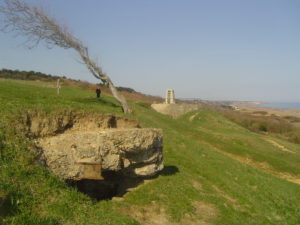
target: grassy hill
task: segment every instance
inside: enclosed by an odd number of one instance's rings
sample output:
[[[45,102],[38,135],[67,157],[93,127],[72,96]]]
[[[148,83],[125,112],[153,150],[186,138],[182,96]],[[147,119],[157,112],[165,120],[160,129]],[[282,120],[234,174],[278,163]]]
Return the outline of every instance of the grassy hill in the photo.
[[[121,108],[113,98],[105,95],[99,100],[95,99],[93,92],[73,87],[63,87],[60,97],[56,95],[55,89],[42,82],[35,82],[0,80],[0,196],[6,196],[0,211],[0,224],[79,224],[197,224],[221,224],[225,225],[244,224],[280,224],[293,225],[300,224],[300,146],[280,139],[254,133],[228,120],[216,112],[204,109],[187,114],[176,120],[149,109],[146,104],[137,103],[133,100],[128,101],[135,112],[128,117],[137,118],[142,126],[162,128],[164,135],[164,160],[165,168],[158,177],[146,180],[134,190],[127,193],[122,201],[103,200],[98,202],[70,187],[62,180],[49,173],[46,169],[35,162],[38,153],[32,149],[32,143],[21,133],[17,133],[15,128],[18,124],[18,119],[28,111],[33,111],[49,115],[59,113],[65,110],[121,114]]]
[[[111,96],[111,93],[109,88],[101,83],[97,84],[98,85],[94,84],[84,81],[71,79],[64,76],[57,76],[49,74],[45,74],[40,72],[30,71],[22,71],[16,70],[2,69],[0,72],[0,79],[5,79],[18,80],[19,82],[24,81],[33,85],[53,87],[56,87],[58,78],[60,81],[60,85],[64,87],[75,87],[80,88],[86,90],[95,91],[95,89],[101,87],[101,91],[105,94]],[[157,102],[161,102],[163,101],[161,97],[146,95],[142,93],[136,92],[134,89],[126,87],[116,87],[119,92],[121,92],[124,97],[136,100],[137,101],[141,101],[151,103],[155,101]]]

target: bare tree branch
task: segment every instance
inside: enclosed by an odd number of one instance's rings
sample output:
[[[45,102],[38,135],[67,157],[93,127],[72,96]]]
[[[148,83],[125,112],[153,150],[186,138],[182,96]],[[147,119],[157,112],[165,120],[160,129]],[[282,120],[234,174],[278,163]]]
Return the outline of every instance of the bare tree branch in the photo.
[[[113,95],[121,104],[125,113],[130,113],[131,111],[124,97],[118,93],[109,76],[106,75],[102,70],[89,56],[88,48],[78,39],[73,36],[66,26],[61,25],[53,18],[46,14],[41,7],[31,6],[20,0],[3,0],[3,4],[0,7],[0,13],[5,16],[3,28],[1,30],[5,32],[12,32],[18,35],[27,37],[26,46],[30,48],[36,47],[41,41],[45,42],[47,47],[50,48],[54,46],[58,46],[67,49],[74,49],[80,56],[83,62],[95,78],[99,79],[104,83],[108,85]]]

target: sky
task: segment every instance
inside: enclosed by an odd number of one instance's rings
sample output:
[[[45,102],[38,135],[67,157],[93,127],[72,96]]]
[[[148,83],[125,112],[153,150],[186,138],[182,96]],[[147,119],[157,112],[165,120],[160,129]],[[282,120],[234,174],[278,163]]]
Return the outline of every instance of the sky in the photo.
[[[87,1],[81,0],[64,1],[58,0],[23,0],[28,3],[42,5],[46,8],[47,12],[63,24],[67,24],[73,34],[83,42],[89,49],[90,54],[110,77],[116,86],[130,87],[142,93],[160,96],[164,96],[165,90],[170,88],[174,89],[176,98],[197,98],[205,100],[229,100],[283,102],[300,102],[300,0],[205,0],[91,0]],[[38,47],[30,50],[23,46],[24,37],[16,37],[11,33],[0,33],[0,68],[24,70],[31,70],[88,81],[95,83],[99,83],[80,61],[78,54],[73,50],[68,50],[57,47],[48,50],[42,42]],[[4,23],[0,19],[0,27]]]

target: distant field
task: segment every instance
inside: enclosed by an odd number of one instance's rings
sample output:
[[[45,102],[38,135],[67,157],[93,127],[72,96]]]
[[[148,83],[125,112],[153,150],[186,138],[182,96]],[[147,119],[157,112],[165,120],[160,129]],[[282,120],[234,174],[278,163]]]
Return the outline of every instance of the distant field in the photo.
[[[292,225],[300,224],[300,145],[265,135],[254,133],[230,121],[218,113],[204,109],[189,113],[176,120],[149,109],[147,104],[128,101],[135,112],[128,117],[137,118],[143,127],[155,127],[164,129],[164,160],[165,168],[157,178],[147,180],[135,190],[127,193],[122,201],[114,201],[108,200],[96,202],[73,188],[68,187],[65,182],[51,174],[43,167],[35,162],[37,153],[31,149],[32,143],[21,134],[14,131],[19,117],[29,110],[46,115],[59,113],[65,110],[85,111],[123,115],[120,105],[110,96],[104,95],[98,101],[93,92],[73,87],[64,87],[58,97],[53,86],[40,82],[14,81],[0,79],[0,196],[7,196],[0,212],[0,224],[42,224],[46,225],[61,224],[96,224],[174,224],[193,225],[201,224],[236,225],[247,224],[266,225],[271,224]]]

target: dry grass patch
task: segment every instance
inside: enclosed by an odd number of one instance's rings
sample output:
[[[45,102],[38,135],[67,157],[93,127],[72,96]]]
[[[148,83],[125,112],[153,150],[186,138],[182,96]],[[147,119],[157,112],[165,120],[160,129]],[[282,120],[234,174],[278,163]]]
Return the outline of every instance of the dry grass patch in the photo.
[[[197,113],[189,117],[189,121],[193,121],[194,119],[199,113]]]
[[[191,180],[191,183],[194,188],[200,191],[203,191],[203,188],[201,183],[195,180]]]
[[[213,205],[206,203],[198,201],[194,201],[192,204],[194,208],[194,212],[190,213],[186,213],[180,221],[174,221],[167,213],[165,208],[159,204],[153,203],[147,206],[139,207],[137,206],[124,209],[121,210],[122,213],[129,215],[139,222],[142,225],[208,225],[213,224],[212,222],[219,214],[217,209]]]
[[[185,224],[189,225],[207,225],[212,224],[213,221],[219,214],[218,210],[211,204],[206,203],[199,201],[195,201],[192,203],[195,209],[195,216],[193,216],[189,219],[186,219],[186,221],[189,222]]]

